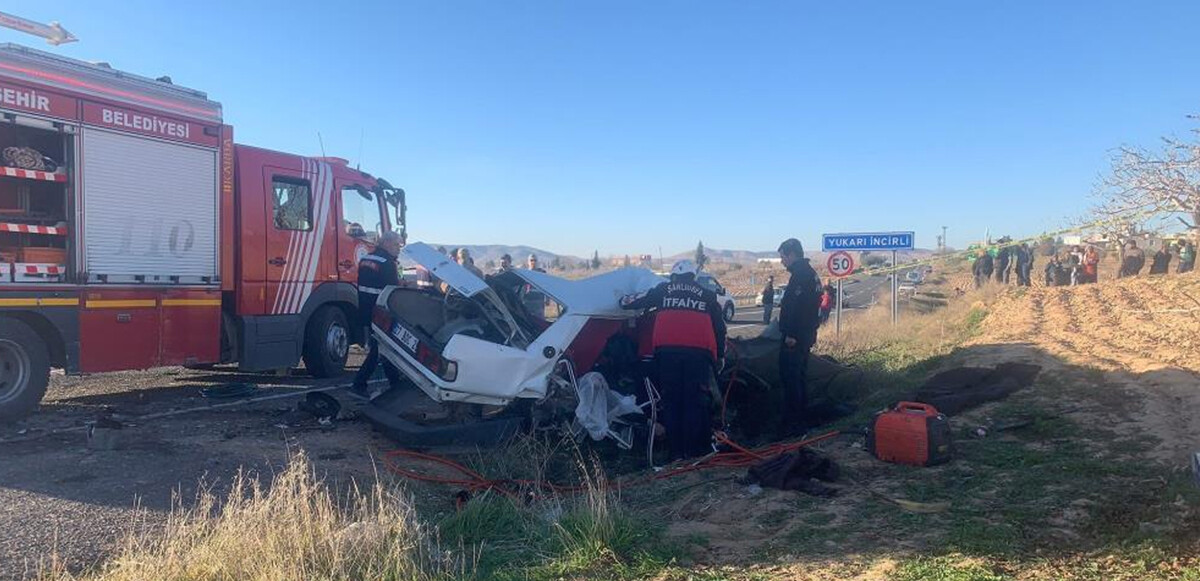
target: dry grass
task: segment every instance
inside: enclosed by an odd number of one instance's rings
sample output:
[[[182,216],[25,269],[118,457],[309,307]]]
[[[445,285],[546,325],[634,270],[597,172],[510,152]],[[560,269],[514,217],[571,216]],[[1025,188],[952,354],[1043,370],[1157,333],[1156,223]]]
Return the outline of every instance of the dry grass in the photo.
[[[395,579],[429,580],[462,577],[467,569],[465,561],[438,552],[430,530],[419,524],[409,500],[398,491],[377,483],[368,490],[353,489],[341,500],[315,474],[305,455],[299,453],[269,487],[248,476],[240,475],[223,499],[208,491],[200,493],[194,506],[176,508],[164,528],[131,536],[123,550],[101,569],[77,576],[54,564],[40,577],[47,581],[93,580],[98,581],[172,580],[187,581],[245,580],[249,581]]]
[[[861,311],[847,311],[840,334],[835,334],[832,321],[821,329],[816,350],[842,360],[856,360],[882,349],[898,350],[910,355],[892,359],[895,365],[904,366],[929,357],[947,353],[977,332],[988,311],[988,306],[1001,294],[1013,290],[997,286],[987,286],[981,289],[968,291],[966,295],[948,300],[945,306],[925,313],[902,311],[899,325],[892,326],[890,308],[887,304],[878,304]]]
[[[639,579],[666,566],[654,528],[625,514],[598,461],[586,463],[577,455],[580,480],[579,493],[523,495],[520,499],[485,493],[434,526],[423,524],[406,492],[378,483],[365,490],[355,487],[340,495],[317,476],[302,452],[268,485],[243,473],[223,496],[204,489],[189,506],[179,502],[164,527],[146,527],[127,538],[123,549],[94,571],[72,572],[55,559],[36,577],[41,581],[238,581],[523,579],[602,578]],[[545,458],[523,459],[526,464],[545,463]],[[537,455],[537,450],[525,450],[527,456]]]

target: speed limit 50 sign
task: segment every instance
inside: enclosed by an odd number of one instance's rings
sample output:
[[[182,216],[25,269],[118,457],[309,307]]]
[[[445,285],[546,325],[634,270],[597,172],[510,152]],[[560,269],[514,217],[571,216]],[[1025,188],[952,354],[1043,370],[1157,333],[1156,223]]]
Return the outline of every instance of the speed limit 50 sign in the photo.
[[[850,275],[854,270],[855,265],[852,256],[848,253],[844,251],[833,252],[828,258],[827,263],[827,268],[831,276],[836,277],[845,277]]]

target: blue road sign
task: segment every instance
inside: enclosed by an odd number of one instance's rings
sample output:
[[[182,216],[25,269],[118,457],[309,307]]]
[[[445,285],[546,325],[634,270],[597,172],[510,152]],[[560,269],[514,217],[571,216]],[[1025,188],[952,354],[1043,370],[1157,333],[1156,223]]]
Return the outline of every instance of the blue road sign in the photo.
[[[822,251],[836,251],[840,250],[855,251],[872,251],[905,250],[914,249],[914,232],[879,232],[822,234]]]

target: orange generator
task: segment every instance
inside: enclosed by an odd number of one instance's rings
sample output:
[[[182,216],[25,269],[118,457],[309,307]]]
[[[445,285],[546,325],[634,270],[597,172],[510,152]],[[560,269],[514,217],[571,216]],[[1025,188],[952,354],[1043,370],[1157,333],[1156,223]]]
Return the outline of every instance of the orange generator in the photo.
[[[870,426],[867,437],[867,450],[883,461],[916,466],[930,466],[947,462],[952,457],[952,438],[949,420],[931,405],[907,401],[898,403],[893,409],[879,413]]]

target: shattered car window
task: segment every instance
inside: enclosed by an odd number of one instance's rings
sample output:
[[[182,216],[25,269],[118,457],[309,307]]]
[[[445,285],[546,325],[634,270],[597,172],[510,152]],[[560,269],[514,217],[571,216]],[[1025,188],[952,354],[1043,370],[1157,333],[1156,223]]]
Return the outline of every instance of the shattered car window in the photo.
[[[561,315],[561,306],[551,301],[551,309],[545,309],[545,298],[535,302],[530,302],[531,289],[530,284],[513,272],[505,272],[487,278],[487,282],[514,321],[529,338],[536,339],[549,325],[547,313],[553,311],[556,315]],[[546,297],[543,293],[537,291],[537,296]],[[535,305],[542,307],[539,312]]]

